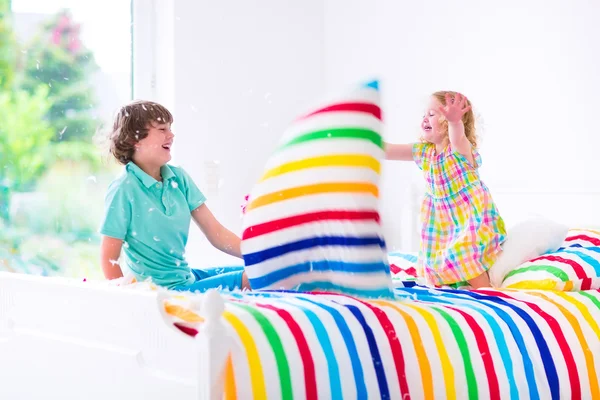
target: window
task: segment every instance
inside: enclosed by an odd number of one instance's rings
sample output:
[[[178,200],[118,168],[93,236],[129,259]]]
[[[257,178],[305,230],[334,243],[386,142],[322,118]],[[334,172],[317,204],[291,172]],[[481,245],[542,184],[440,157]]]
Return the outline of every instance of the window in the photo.
[[[104,194],[109,183],[121,169],[107,157],[102,158],[100,149],[94,140],[96,132],[110,122],[115,109],[132,98],[132,3],[126,0],[0,0],[0,270],[42,275],[98,278],[102,274],[98,265],[100,236],[97,231],[102,216]]]

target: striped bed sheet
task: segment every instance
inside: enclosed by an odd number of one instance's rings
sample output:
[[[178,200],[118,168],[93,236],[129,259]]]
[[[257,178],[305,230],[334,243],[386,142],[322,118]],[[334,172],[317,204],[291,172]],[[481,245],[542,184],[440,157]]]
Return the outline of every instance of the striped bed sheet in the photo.
[[[405,287],[396,287],[396,300],[364,300],[341,294],[282,292],[222,292],[227,304],[223,319],[236,344],[226,370],[225,398],[282,399],[409,399],[600,399],[600,291],[567,292],[506,290],[461,291],[426,288],[409,281]],[[170,322],[186,334],[194,336],[203,323],[191,295],[179,295],[165,299],[165,310]]]

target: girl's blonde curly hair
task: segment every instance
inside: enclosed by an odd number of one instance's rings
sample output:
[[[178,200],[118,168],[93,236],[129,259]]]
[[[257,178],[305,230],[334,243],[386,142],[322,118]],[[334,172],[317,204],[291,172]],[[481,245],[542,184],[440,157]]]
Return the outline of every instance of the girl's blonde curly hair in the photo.
[[[470,143],[472,144],[473,148],[477,148],[477,139],[475,123],[475,115],[471,107],[471,109],[463,115],[462,120],[464,126],[465,134]],[[449,94],[453,98],[459,93],[452,91],[437,91],[431,95],[436,98],[443,106],[446,106],[446,95]],[[444,119],[441,123],[445,130],[448,135],[448,122]],[[472,107],[471,102],[467,99],[466,101],[467,105]]]

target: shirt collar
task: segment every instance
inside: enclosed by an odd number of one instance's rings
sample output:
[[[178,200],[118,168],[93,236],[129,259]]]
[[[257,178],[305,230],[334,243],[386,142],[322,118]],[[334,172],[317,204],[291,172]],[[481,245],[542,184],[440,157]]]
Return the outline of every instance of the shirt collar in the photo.
[[[149,175],[133,162],[131,160],[126,166],[126,170],[134,174],[142,183],[145,187],[149,188],[157,183],[158,181]],[[161,175],[165,183],[176,176],[168,165],[161,166]]]

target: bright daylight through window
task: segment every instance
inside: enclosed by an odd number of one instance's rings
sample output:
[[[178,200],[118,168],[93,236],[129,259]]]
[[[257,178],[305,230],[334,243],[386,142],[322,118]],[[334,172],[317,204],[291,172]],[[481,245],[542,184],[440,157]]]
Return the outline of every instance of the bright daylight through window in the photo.
[[[89,278],[102,277],[97,264],[100,238],[97,229],[103,209],[103,198],[108,184],[120,170],[106,157],[101,157],[101,150],[94,139],[96,132],[109,122],[116,109],[131,98],[132,30],[130,0],[106,0],[98,2],[86,0],[0,0],[0,271]]]

